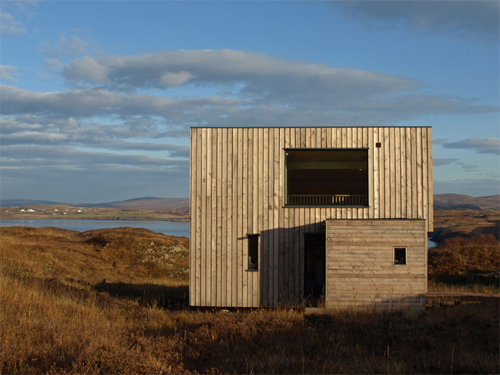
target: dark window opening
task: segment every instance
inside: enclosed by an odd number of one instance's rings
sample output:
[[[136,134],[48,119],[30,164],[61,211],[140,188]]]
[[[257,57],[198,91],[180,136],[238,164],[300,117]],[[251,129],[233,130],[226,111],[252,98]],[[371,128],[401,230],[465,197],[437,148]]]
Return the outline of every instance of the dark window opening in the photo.
[[[394,251],[394,264],[401,265],[405,265],[406,263],[406,248],[395,248]]]
[[[258,251],[259,235],[257,234],[248,234],[248,270],[251,271],[257,271],[258,269],[259,264],[258,255]]]
[[[368,206],[368,149],[286,149],[285,154],[286,161],[285,174],[285,204],[291,206]]]

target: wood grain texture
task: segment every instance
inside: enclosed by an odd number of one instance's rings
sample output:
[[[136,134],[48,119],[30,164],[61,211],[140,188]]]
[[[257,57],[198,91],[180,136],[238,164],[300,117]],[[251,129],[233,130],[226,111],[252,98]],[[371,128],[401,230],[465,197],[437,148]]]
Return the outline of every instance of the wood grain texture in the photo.
[[[327,283],[326,308],[337,308],[355,305],[372,305],[394,303],[418,299],[421,303],[413,303],[411,309],[425,310],[425,298],[421,297],[426,294],[427,257],[427,229],[425,220],[327,220],[326,225],[327,265],[326,264]],[[401,247],[406,249],[406,265],[394,264],[394,247]]]
[[[223,306],[244,307],[275,306],[280,303],[300,300],[304,287],[304,234],[325,232],[323,221],[331,219],[358,223],[376,219],[423,219],[428,231],[433,229],[432,146],[431,128],[366,127],[362,128],[303,128],[191,128],[190,195],[191,218],[190,239],[190,304],[194,306]],[[368,150],[368,207],[285,207],[285,148],[363,148]],[[347,249],[355,250],[352,246],[366,246],[359,231],[364,232],[364,238],[379,235],[380,230],[360,226],[357,233],[344,233],[359,240],[339,237],[339,243]],[[259,271],[248,271],[248,234],[259,234]],[[387,242],[397,246],[404,242],[396,238],[397,220],[392,220],[388,232],[394,234],[395,239]],[[420,231],[407,230],[406,235],[419,242],[423,235]],[[377,257],[371,253],[368,258],[376,261]],[[378,141],[382,147],[375,147]]]

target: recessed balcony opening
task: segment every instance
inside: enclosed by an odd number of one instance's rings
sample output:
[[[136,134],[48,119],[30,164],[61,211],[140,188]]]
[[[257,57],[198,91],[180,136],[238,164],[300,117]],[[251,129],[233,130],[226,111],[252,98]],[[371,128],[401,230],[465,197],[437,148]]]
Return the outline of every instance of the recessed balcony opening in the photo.
[[[285,171],[285,206],[339,206],[362,207],[368,206],[368,149],[285,149],[286,164]]]

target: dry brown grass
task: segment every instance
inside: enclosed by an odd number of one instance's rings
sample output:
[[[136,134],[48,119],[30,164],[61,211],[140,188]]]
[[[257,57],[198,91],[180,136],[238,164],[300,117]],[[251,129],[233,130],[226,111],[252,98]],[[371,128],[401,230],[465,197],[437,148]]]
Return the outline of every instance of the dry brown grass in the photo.
[[[80,285],[92,285],[102,281],[111,282],[121,282],[146,283],[169,279],[174,283],[178,280],[187,280],[188,270],[188,239],[168,236],[143,229],[127,228],[105,229],[89,231],[83,233],[57,228],[32,228],[15,226],[0,228],[1,246],[0,260],[23,273],[42,278],[54,278],[67,283],[76,283]]]
[[[164,303],[154,290],[159,287],[164,299],[175,300],[176,289],[186,282],[173,282],[171,278],[158,276],[158,269],[170,270],[166,264],[158,263],[152,268],[142,266],[143,253],[133,251],[147,239],[149,249],[152,241],[166,245],[176,240],[137,230],[117,230],[115,234],[108,232],[80,234],[76,232],[51,229],[5,229],[2,233],[0,293],[0,340],[1,346],[0,373],[74,373],[78,374],[117,373],[329,373],[499,373],[499,313],[498,298],[490,298],[479,304],[432,308],[421,314],[400,312],[373,314],[361,310],[318,315],[305,315],[302,311],[289,309],[240,311],[212,310],[197,311]],[[108,264],[117,261],[116,267]],[[48,261],[52,268],[45,267]]]
[[[470,237],[484,235],[493,235],[498,241],[500,234],[500,211],[498,208],[493,210],[485,210],[481,211],[471,210],[458,210],[434,211],[434,228],[433,239],[439,243],[448,238],[457,237]]]
[[[490,235],[482,235],[469,238],[459,237],[451,238],[446,240],[437,247],[429,250],[429,268],[428,266],[430,289],[432,291],[457,291],[496,294],[500,294],[499,282],[500,266],[500,243],[497,239]]]

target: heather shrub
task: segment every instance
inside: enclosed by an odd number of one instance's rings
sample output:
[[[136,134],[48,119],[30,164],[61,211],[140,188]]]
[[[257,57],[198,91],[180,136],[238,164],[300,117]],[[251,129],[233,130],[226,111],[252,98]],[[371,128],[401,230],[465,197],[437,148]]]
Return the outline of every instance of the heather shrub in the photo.
[[[494,237],[490,235],[482,235],[468,238],[462,237],[457,237],[448,239],[438,246],[429,251],[429,263],[428,272],[430,281],[438,283],[462,285],[467,285],[477,284],[499,288],[500,254],[500,242]]]

